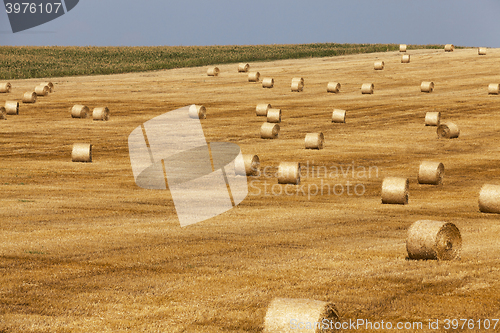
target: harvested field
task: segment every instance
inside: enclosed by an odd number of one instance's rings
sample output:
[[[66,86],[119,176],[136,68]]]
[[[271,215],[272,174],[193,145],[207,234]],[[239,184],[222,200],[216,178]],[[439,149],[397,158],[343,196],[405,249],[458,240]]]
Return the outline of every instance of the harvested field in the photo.
[[[423,329],[404,332],[425,332],[429,322],[439,320],[439,329],[431,332],[444,332],[444,319],[498,319],[500,315],[500,223],[497,215],[479,212],[478,197],[482,184],[500,184],[498,155],[500,136],[499,95],[488,95],[487,84],[500,81],[500,49],[489,49],[486,56],[478,56],[477,49],[433,50],[407,50],[412,63],[402,64],[400,51],[311,59],[250,62],[250,68],[276,80],[273,89],[263,89],[235,70],[235,64],[219,64],[219,77],[207,77],[207,66],[108,76],[50,78],[55,91],[33,104],[21,104],[19,114],[0,123],[0,186],[2,194],[0,241],[0,332],[262,332],[267,308],[274,298],[311,299],[335,304],[342,321],[364,319],[373,322],[423,322]],[[205,105],[208,116],[200,121],[208,142],[232,142],[239,145],[243,154],[259,155],[261,175],[248,177],[249,195],[237,207],[209,220],[181,228],[169,190],[144,190],[135,184],[128,153],[127,136],[140,124],[164,113],[190,104]],[[407,260],[406,241],[408,227],[418,220],[451,221],[460,231],[463,242],[459,261]],[[383,178],[393,176],[409,178],[410,199],[407,205],[382,205],[380,191]],[[256,104],[267,103],[284,110],[278,139],[269,140],[259,138],[263,118],[255,115]],[[441,161],[446,167],[446,180],[439,186],[418,185],[417,172],[422,160]],[[452,140],[437,139],[436,127],[424,125],[427,111],[439,111],[443,120],[458,124],[461,136]],[[113,113],[109,121],[75,120],[67,112],[75,104],[108,107]],[[278,184],[276,173],[280,161],[293,161],[301,164],[300,186]],[[10,80],[12,92],[0,95],[0,105],[17,98],[40,83],[38,79]],[[74,142],[92,143],[92,163],[73,163],[70,156]],[[305,134],[323,132],[327,145],[321,150],[304,149]],[[333,108],[349,110],[349,121],[341,125],[330,122]],[[307,84],[301,93],[290,92],[291,78],[302,76]],[[437,87],[432,94],[420,93],[421,81],[433,81]],[[343,86],[337,94],[326,93],[325,86],[333,79]],[[360,86],[369,81],[376,87],[372,95],[361,94]],[[384,59],[384,71],[373,71],[374,61]]]

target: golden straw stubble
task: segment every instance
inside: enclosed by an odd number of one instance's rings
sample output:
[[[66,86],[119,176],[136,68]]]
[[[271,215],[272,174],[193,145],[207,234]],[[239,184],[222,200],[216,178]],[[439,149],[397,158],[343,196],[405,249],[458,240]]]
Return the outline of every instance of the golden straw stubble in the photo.
[[[462,239],[459,229],[452,223],[440,221],[426,220],[420,220],[413,223],[408,230],[406,245],[408,256],[411,259],[420,260],[425,259],[450,260],[459,259],[462,245]]]
[[[73,118],[87,118],[89,112],[89,108],[87,106],[83,105],[74,105],[71,109],[70,111],[72,119]]]
[[[300,185],[300,174],[301,166],[299,162],[280,162],[278,169],[278,184],[287,184]]]
[[[500,214],[500,185],[484,184],[480,190],[478,202],[480,211],[486,213],[493,213]]]
[[[305,137],[305,149],[319,149],[317,150],[323,149],[324,145],[324,136],[322,132],[318,132],[320,133],[307,133]]]
[[[242,157],[235,160],[235,171],[237,175],[248,176],[255,176],[259,174],[260,159],[257,155],[249,154],[242,154]]]
[[[84,143],[75,143],[73,144],[72,153],[72,161],[75,162],[92,162],[92,144]]]
[[[409,190],[409,181],[407,178],[395,177],[387,177],[383,179],[381,195],[383,204],[401,204],[403,205],[408,204]]]
[[[264,321],[264,328],[263,333],[293,333],[308,332],[312,333],[321,332],[332,332],[335,327],[335,323],[339,321],[339,314],[334,304],[328,302],[306,299],[274,298],[271,302],[268,307]],[[321,325],[328,324],[328,329],[324,330],[316,324],[315,329],[304,329],[305,323],[321,323]]]
[[[442,180],[444,176],[444,167],[443,163],[430,161],[422,161],[419,167],[418,178],[418,183],[423,184],[438,185],[442,183]]]

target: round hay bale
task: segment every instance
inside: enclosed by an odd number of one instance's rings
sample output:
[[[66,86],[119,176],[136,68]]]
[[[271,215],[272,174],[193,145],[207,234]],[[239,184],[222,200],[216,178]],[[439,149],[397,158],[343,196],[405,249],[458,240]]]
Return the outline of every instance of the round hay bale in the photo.
[[[251,66],[247,63],[239,63],[238,68],[238,72],[248,72],[248,71],[250,67]]]
[[[19,102],[15,101],[6,101],[5,104],[6,113],[9,115],[18,115],[19,113]]]
[[[268,110],[272,108],[271,104],[258,104],[256,107],[256,115],[259,116],[267,116],[267,114]]]
[[[478,204],[479,202],[479,211],[486,213],[493,213],[500,214],[500,185],[484,184],[480,190]]]
[[[409,54],[405,54],[401,56],[401,63],[410,63],[410,56]]]
[[[35,103],[37,98],[37,96],[35,92],[25,92],[23,96],[22,101],[24,103]]]
[[[418,179],[418,183],[423,184],[438,185],[442,183],[442,180],[444,176],[444,166],[442,163],[438,162],[426,161],[422,161],[419,168]]]
[[[0,84],[0,93],[9,93],[11,89],[11,84],[8,82],[3,82],[1,83]]]
[[[377,70],[383,70],[384,68],[384,61],[376,61],[374,64],[374,69]]]
[[[444,138],[451,139],[459,137],[460,131],[457,125],[453,123],[449,122],[446,123],[441,123],[437,128],[437,132],[438,138]]]
[[[497,95],[500,93],[500,84],[494,83],[490,83],[488,87],[488,94],[492,94]]]
[[[0,120],[5,120],[6,118],[6,111],[5,107],[1,106],[0,107]]]
[[[453,52],[454,48],[454,45],[452,44],[446,44],[445,47],[445,52]]]
[[[270,123],[280,123],[281,121],[281,109],[273,108],[272,108],[267,111],[267,122]]]
[[[196,105],[194,104],[190,106],[188,112],[189,117],[195,119],[206,119],[206,108],[202,105]]]
[[[54,89],[54,86],[52,82],[43,82],[39,84],[42,86],[48,86],[50,94],[51,93],[52,93]]]
[[[327,92],[332,93],[338,93],[341,87],[341,84],[337,82],[329,82],[327,86]]]
[[[319,149],[317,150],[323,149],[324,143],[324,137],[323,133],[319,132],[321,133],[307,133],[305,137],[305,149]]]
[[[298,81],[294,81],[296,82],[292,82],[291,87],[291,91],[294,92],[299,92],[303,91],[303,85]]]
[[[87,118],[89,110],[90,109],[86,106],[82,105],[74,105],[70,111],[72,119],[73,118]]]
[[[260,73],[258,72],[249,72],[248,77],[248,81],[251,82],[259,82],[260,77]]]
[[[287,184],[300,185],[300,171],[301,167],[299,162],[280,162],[278,169],[278,184]]]
[[[265,88],[273,88],[274,84],[274,79],[272,78],[264,78],[262,81],[262,87]]]
[[[304,85],[304,79],[302,78],[293,78],[292,80],[291,87],[291,91],[294,92],[299,92],[303,91]]]
[[[94,108],[92,114],[93,120],[98,121],[108,121],[110,116],[110,113],[108,108],[106,107],[96,107],[98,108]]]
[[[346,110],[336,109],[334,109],[332,115],[332,122],[335,123],[345,123]]]
[[[260,130],[261,138],[266,139],[273,139],[278,138],[280,130],[280,129],[279,125],[267,122],[262,125]]]
[[[238,175],[247,176],[251,176],[258,175],[259,173],[260,160],[258,156],[257,155],[249,154],[242,154],[242,159],[236,159],[235,162],[235,166],[236,174]]]
[[[44,86],[40,85],[35,87],[35,92],[37,96],[46,96],[48,95],[50,90],[48,86]]]
[[[361,90],[362,94],[373,94],[374,90],[374,84],[372,83],[364,83],[363,85],[362,83]]]
[[[332,329],[324,330],[323,323],[328,323],[330,329],[339,319],[339,314],[333,303],[314,300],[304,299],[274,298],[270,304],[267,311],[264,322],[264,328],[263,333],[292,333],[307,332],[311,333],[328,332]],[[311,327],[307,327],[305,323],[310,323]],[[304,328],[299,327],[299,323],[303,323],[300,325]]]
[[[433,92],[434,87],[434,83],[433,82],[429,82],[425,81],[421,83],[421,92],[425,92],[429,93]]]
[[[382,183],[382,190],[381,195],[383,204],[401,204],[403,205],[408,204],[409,188],[409,181],[407,178],[391,177],[385,177]]]
[[[73,144],[72,155],[72,161],[75,162],[92,162],[92,146],[91,144],[83,143],[75,143]]]
[[[405,44],[400,44],[399,47],[399,52],[406,52],[407,50],[407,45]]]
[[[462,244],[461,234],[459,230],[454,224],[440,221],[426,220],[418,220],[412,224],[408,230],[406,245],[409,259],[419,260],[424,259],[451,260],[459,258]]]
[[[209,76],[218,76],[220,72],[219,68],[217,67],[210,67],[209,69],[208,67],[207,74]]]
[[[486,55],[486,48],[484,47],[479,47],[478,50],[478,55]]]
[[[426,112],[425,119],[425,126],[439,126],[440,124],[440,120],[441,116],[440,112]]]

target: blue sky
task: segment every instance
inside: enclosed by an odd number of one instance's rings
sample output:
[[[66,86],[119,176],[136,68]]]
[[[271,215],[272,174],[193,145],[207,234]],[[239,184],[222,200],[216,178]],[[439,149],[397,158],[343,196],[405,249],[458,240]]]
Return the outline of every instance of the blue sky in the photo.
[[[500,47],[500,0],[352,0],[348,1],[326,0],[313,1],[277,0],[255,0],[251,1],[229,0],[191,0],[175,1],[153,0],[81,0],[75,8],[61,17],[37,27],[13,34],[4,7],[0,4],[0,45],[26,45],[49,46],[55,45],[96,46],[208,45],[291,44],[325,42],[348,43],[363,43],[452,44],[466,46]]]

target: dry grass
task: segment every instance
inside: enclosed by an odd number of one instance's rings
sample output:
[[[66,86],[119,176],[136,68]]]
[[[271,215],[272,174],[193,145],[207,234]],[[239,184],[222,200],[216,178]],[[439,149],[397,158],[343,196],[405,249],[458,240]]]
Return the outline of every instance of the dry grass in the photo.
[[[275,297],[316,299],[335,303],[343,319],[365,318],[374,321],[427,321],[431,319],[462,318],[483,319],[500,317],[500,260],[498,215],[479,213],[477,198],[481,186],[496,179],[500,171],[497,158],[500,135],[499,96],[487,94],[488,83],[500,81],[500,50],[489,48],[487,56],[478,56],[475,48],[446,53],[442,50],[411,50],[412,63],[401,65],[399,51],[315,59],[251,62],[251,68],[275,79],[275,88],[268,90],[247,82],[247,74],[237,73],[237,65],[219,65],[221,73],[218,78],[206,77],[206,67],[108,76],[53,78],[55,92],[31,105],[21,104],[20,114],[2,122],[0,176],[2,203],[0,210],[0,332],[261,332],[268,303]],[[294,195],[269,195],[276,178],[252,177],[248,196],[238,207],[210,220],[180,228],[169,192],[140,189],[135,185],[128,156],[127,136],[140,124],[160,114],[190,104],[201,104],[207,107],[207,119],[201,121],[208,141],[235,141],[245,154],[258,154],[262,168],[269,165],[268,174],[275,173],[280,161],[300,161],[303,167],[301,185],[305,192]],[[419,218],[453,222],[461,231],[463,244],[460,262],[406,261],[406,229]],[[383,177],[397,175],[410,178],[410,200],[408,205],[381,205],[380,188]],[[255,116],[255,104],[267,102],[284,110],[279,139],[265,141],[258,136],[262,118]],[[439,188],[416,184],[420,160],[440,160],[446,167],[446,181]],[[423,126],[426,111],[440,111],[443,118],[459,124],[461,131],[459,139],[438,141],[435,128]],[[109,122],[71,119],[69,111],[74,104],[109,107],[113,114]],[[72,142],[92,142],[94,163],[71,163]],[[38,84],[40,80],[11,80],[13,92],[0,96],[0,106]],[[321,185],[350,184],[350,193],[307,196],[307,188]],[[310,132],[324,132],[326,145],[322,150],[304,150],[304,134]],[[340,126],[331,123],[332,108],[349,109],[349,122]],[[308,84],[300,94],[290,92],[291,77],[304,77]],[[328,94],[324,87],[333,78],[343,85],[340,94]],[[420,82],[431,79],[437,86],[432,94],[420,94]],[[359,89],[363,82],[374,82],[376,89],[373,95],[362,95]],[[376,58],[384,58],[384,71],[373,71]],[[354,194],[354,184],[362,184],[366,191],[360,196]],[[325,165],[331,177],[324,177]]]

